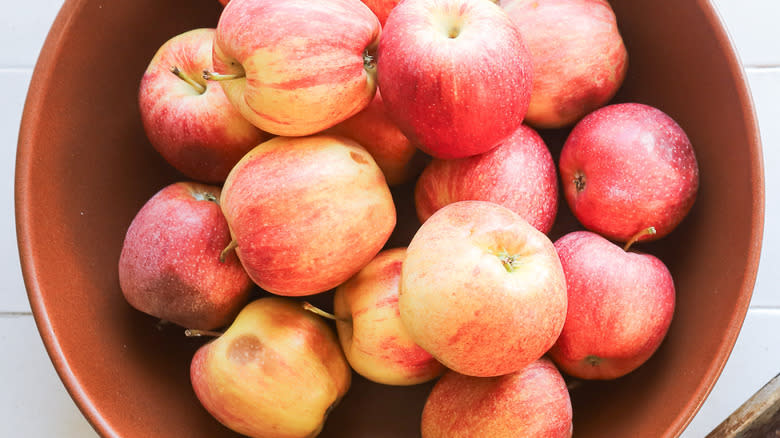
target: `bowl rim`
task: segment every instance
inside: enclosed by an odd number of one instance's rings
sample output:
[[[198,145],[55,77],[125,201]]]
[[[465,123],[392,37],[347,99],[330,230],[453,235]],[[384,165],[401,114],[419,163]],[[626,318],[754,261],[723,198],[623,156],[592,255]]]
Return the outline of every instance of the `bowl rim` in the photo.
[[[92,399],[81,389],[80,382],[70,365],[53,330],[49,315],[43,301],[43,291],[38,281],[38,273],[42,268],[36,263],[30,237],[31,194],[30,177],[34,163],[32,150],[43,134],[35,130],[42,116],[35,108],[41,105],[50,91],[52,80],[56,75],[54,61],[62,51],[66,37],[74,28],[74,17],[91,0],[65,0],[50,28],[34,68],[23,110],[17,145],[14,184],[14,200],[17,242],[23,278],[35,323],[49,357],[66,390],[87,420],[100,436],[117,437],[121,436],[102,415]],[[711,364],[695,391],[695,395],[667,428],[665,436],[679,436],[690,423],[714,387],[733,349],[750,305],[757,274],[762,245],[765,209],[765,182],[763,156],[760,132],[753,99],[742,62],[721,16],[711,0],[699,0],[700,8],[714,28],[717,43],[726,49],[726,62],[736,85],[744,116],[743,122],[748,132],[748,145],[750,149],[753,196],[750,223],[751,243],[737,305]]]

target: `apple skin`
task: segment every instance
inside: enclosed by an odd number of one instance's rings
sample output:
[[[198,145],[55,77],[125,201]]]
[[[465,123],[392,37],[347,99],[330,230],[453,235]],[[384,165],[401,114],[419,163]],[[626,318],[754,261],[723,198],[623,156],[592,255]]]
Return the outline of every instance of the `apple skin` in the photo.
[[[532,58],[534,73],[533,89],[525,122],[537,128],[558,128],[572,125],[584,116],[609,102],[623,83],[628,67],[628,54],[617,25],[616,17],[608,1],[604,0],[501,0],[500,4],[520,30]]]
[[[265,290],[278,295],[299,296],[315,294],[338,286],[368,264],[384,245],[395,227],[396,213],[392,196],[381,171],[367,151],[355,142],[343,137],[327,135],[305,137],[277,137],[258,146],[241,159],[228,176],[223,189],[220,203],[237,246],[237,254],[252,280]]]
[[[657,108],[637,103],[625,103],[606,106],[586,116],[573,128],[562,149],[559,164],[563,192],[568,204],[575,216],[584,227],[613,240],[625,242],[641,230],[653,226],[657,234],[643,236],[642,240],[658,239],[667,235],[682,221],[694,204],[699,184],[698,164],[690,141],[681,127],[670,117]]]
[[[265,438],[308,438],[316,436],[321,430],[328,414],[339,402],[351,385],[351,371],[332,329],[319,317],[303,309],[300,303],[280,297],[269,297],[253,301],[243,309],[225,333],[197,350],[191,363],[190,373],[193,390],[204,408],[224,425],[232,430],[250,437]]]
[[[374,98],[368,106],[359,113],[325,131],[327,133],[344,136],[354,140],[367,149],[382,170],[389,186],[397,186],[412,180],[417,176],[425,165],[426,159],[423,153],[413,144],[409,140],[389,117],[378,89]]]
[[[558,206],[558,177],[552,155],[540,135],[529,126],[521,125],[515,132],[490,151],[471,157],[452,160],[434,159],[425,169],[417,181],[415,189],[415,205],[419,220],[423,222],[444,205],[461,200],[480,200],[493,202],[508,208],[518,214],[543,233],[549,233],[555,220]]]
[[[563,236],[555,242],[566,277],[568,288],[568,312],[561,335],[548,354],[563,371],[572,376],[584,379],[615,379],[631,372],[647,361],[660,345],[668,330],[675,309],[675,288],[671,274],[661,260],[651,255],[627,251],[595,233],[587,231],[576,231]]]
[[[445,206],[432,215],[420,228],[410,242],[402,268],[399,304],[401,319],[413,340],[447,367],[462,374],[480,377],[503,375],[519,370],[540,357],[552,346],[559,334],[566,316],[566,286],[563,271],[552,243],[546,236],[509,209],[487,201],[460,201]]]
[[[221,194],[218,187],[195,183],[181,182],[166,186],[149,199],[136,214],[125,235],[118,266],[120,288],[129,304],[140,311],[185,327],[208,330],[228,325],[248,300],[253,285],[235,255],[231,255],[223,262],[219,261],[220,252],[230,241],[229,229],[216,201]]]
[[[141,80],[138,95],[138,101],[142,122],[149,141],[168,163],[189,178],[206,183],[222,183],[230,170],[246,152],[270,136],[251,124],[234,108],[219,85],[206,82],[202,77],[202,70],[212,68],[212,44],[215,33],[214,29],[202,28],[192,30],[173,37],[160,47],[150,62]],[[202,93],[170,71],[172,67],[178,67],[180,71],[205,89]]]
[[[502,376],[487,378],[471,377],[449,371],[436,383],[427,400],[422,414],[421,429],[423,438],[462,438],[481,437],[502,438],[527,437],[568,438],[572,436],[573,416],[570,397],[565,381],[555,366],[549,359],[542,357],[521,370]]]
[[[400,318],[398,304],[401,269],[406,252],[406,248],[395,248],[380,252],[371,262],[356,275],[338,287],[334,295],[334,310],[340,343],[352,368],[364,377],[377,383],[391,385],[414,385],[434,379],[444,372],[445,368],[428,353],[411,340]]]
[[[532,84],[531,58],[516,27],[499,6],[484,0],[404,0],[393,9],[384,28],[378,51],[377,72],[379,84],[389,114],[408,138],[428,154],[441,159],[461,158],[485,152],[516,130],[522,122],[528,107]]]
[[[362,0],[364,4],[365,4],[372,10],[379,20],[382,26],[384,27],[387,19],[391,11],[401,0]]]
[[[382,27],[375,15],[359,0],[332,0],[325,2],[312,2],[308,0],[233,0],[224,8],[217,24],[213,55],[214,71],[221,74],[238,74],[246,77],[220,82],[228,98],[249,121],[263,130],[277,135],[300,136],[317,133],[352,116],[369,104],[376,90],[376,66],[367,56],[374,56]]]

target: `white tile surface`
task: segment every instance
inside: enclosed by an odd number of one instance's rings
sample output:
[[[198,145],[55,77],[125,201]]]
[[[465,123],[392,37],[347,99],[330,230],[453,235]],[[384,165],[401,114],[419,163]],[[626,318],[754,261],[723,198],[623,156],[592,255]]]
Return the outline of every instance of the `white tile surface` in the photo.
[[[0,142],[3,146],[0,159],[1,184],[0,197],[6,206],[0,222],[0,243],[7,249],[0,259],[0,274],[5,280],[0,288],[0,349],[3,357],[0,367],[0,437],[90,437],[96,435],[65,392],[45,352],[31,316],[20,274],[13,219],[13,170],[20,115],[31,71],[49,27],[63,0],[28,0],[0,13],[0,51],[4,54],[0,64]],[[780,2],[773,0],[714,0],[715,4],[732,36],[741,58],[746,66],[761,126],[766,168],[766,224],[761,264],[753,300],[742,330],[731,357],[711,394],[684,434],[682,438],[701,438],[780,370],[780,350],[776,339],[780,329],[780,271],[776,268],[780,260],[780,126],[780,27],[776,23],[780,16]]]

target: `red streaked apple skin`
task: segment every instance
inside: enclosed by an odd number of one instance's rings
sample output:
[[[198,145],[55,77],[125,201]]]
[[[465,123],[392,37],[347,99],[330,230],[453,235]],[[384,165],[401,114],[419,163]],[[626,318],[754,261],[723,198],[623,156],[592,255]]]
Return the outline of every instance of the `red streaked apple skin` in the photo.
[[[417,181],[415,189],[415,202],[418,219],[423,222],[444,205],[463,200],[480,200],[493,202],[508,208],[518,214],[543,233],[549,233],[555,220],[558,204],[558,177],[552,155],[541,137],[532,128],[522,125],[515,132],[490,151],[471,157],[452,160],[434,159],[425,169]]]
[[[202,71],[212,69],[212,46],[215,29],[203,28],[189,31],[171,38],[160,47],[150,62],[140,82],[138,97],[139,108],[145,131],[150,142],[166,161],[189,178],[208,183],[219,183],[223,182],[231,168],[248,151],[266,139],[268,135],[249,123],[230,103],[219,85],[207,83],[202,77]],[[177,67],[185,74],[203,86],[205,90],[202,94],[170,71],[171,67]]]
[[[389,117],[379,90],[374,98],[367,107],[355,115],[327,130],[326,133],[344,136],[353,139],[366,149],[373,157],[384,174],[389,186],[396,186],[408,182],[418,175],[424,166],[425,160],[424,154],[413,144],[406,137]]]
[[[519,370],[540,357],[552,346],[559,334],[566,316],[566,287],[563,271],[552,243],[547,237],[509,209],[487,201],[460,201],[446,206],[434,213],[419,229],[409,244],[402,268],[399,308],[403,323],[413,340],[447,367],[462,374],[483,377],[502,375]],[[512,257],[512,270],[504,265]]]
[[[224,9],[217,24],[213,55],[215,72],[223,74],[245,74],[244,78],[220,81],[228,98],[248,120],[265,131],[278,135],[299,136],[317,133],[359,112],[371,101],[376,90],[375,65],[365,62],[364,55],[375,53],[381,30],[378,18],[359,0],[332,0],[325,2],[314,2],[307,0],[232,0]]]
[[[230,241],[229,229],[216,201],[221,193],[218,187],[194,183],[179,182],[165,187],[148,200],[135,216],[127,231],[121,252],[118,267],[120,287],[126,299],[133,307],[146,313],[188,328],[203,329],[215,329],[229,324],[249,298],[249,294],[253,285],[234,254],[223,262],[219,261],[220,252]]]
[[[619,31],[615,15],[608,1],[604,0],[503,0],[499,3],[518,27],[531,54],[534,71],[534,85],[525,122],[537,128],[558,128],[571,125],[587,114],[609,102],[623,83],[628,67],[628,54]]]
[[[334,310],[340,342],[350,364],[355,371],[368,379],[378,383],[390,385],[412,385],[422,383],[437,377],[445,371],[444,367],[429,354],[411,340],[400,318],[398,303],[401,269],[406,252],[406,248],[395,248],[380,252],[371,262],[356,275],[337,288],[334,297]]]
[[[682,220],[692,208],[698,191],[699,179],[698,165],[691,142],[681,127],[670,117],[657,108],[637,103],[624,103],[606,106],[586,116],[573,128],[562,149],[559,164],[563,193],[572,212],[584,227],[610,239],[625,242],[642,230],[652,226],[657,232],[653,235],[642,236],[641,240],[654,240],[668,235]]]
[[[426,152],[437,158],[450,159],[474,155],[487,151],[518,128],[527,112],[532,84],[531,60],[520,33],[503,11],[496,5],[484,0],[405,0],[394,8],[388,19],[379,45],[377,70],[379,85],[389,113],[408,138]]]
[[[253,301],[242,310],[225,333],[197,350],[190,365],[190,374],[193,390],[204,408],[226,427],[249,437],[266,438],[313,438],[320,432],[329,412],[338,404],[350,387],[351,372],[332,329],[319,317],[303,309],[300,303],[279,297],[270,297]]]
[[[277,137],[258,146],[247,154],[229,174],[222,191],[221,205],[237,245],[236,252],[251,278],[262,288],[277,295],[298,296],[315,294],[336,287],[363,268],[380,251],[395,227],[396,215],[392,196],[381,171],[367,151],[352,140],[330,134],[305,137]]]
[[[629,373],[647,361],[660,345],[667,332],[673,316],[675,304],[675,287],[669,270],[659,259],[652,255],[625,251],[620,247],[593,232],[577,231],[563,236],[555,242],[566,276],[569,306],[565,324],[559,338],[548,354],[565,373],[584,379],[614,379]]]
[[[446,373],[435,385],[427,400],[422,414],[421,429],[423,438],[468,438],[479,437],[502,438],[528,437],[567,438],[572,437],[573,423],[573,414],[570,397],[564,379],[551,361],[543,356],[519,371],[498,377],[482,378],[465,376],[451,371]]]

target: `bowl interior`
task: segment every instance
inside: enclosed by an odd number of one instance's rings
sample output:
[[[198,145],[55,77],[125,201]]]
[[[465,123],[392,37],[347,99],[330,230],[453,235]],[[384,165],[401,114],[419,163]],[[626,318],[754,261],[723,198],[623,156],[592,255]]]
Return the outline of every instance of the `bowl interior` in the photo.
[[[35,318],[54,365],[73,398],[96,429],[104,436],[140,437],[163,436],[216,437],[236,436],[212,419],[198,403],[189,384],[189,360],[204,340],[184,338],[181,328],[161,325],[129,307],[118,288],[117,263],[125,231],[140,206],[161,187],[183,178],[161,159],[146,140],[137,107],[137,86],[148,61],[162,43],[174,35],[198,27],[215,27],[221,8],[216,0],[138,0],[131,2],[66,0],[42,51],[30,89],[20,134],[16,179],[16,210],[22,267]],[[666,239],[640,248],[659,256],[669,267],[676,282],[678,298],[675,317],[665,342],[650,361],[634,373],[612,382],[587,383],[572,391],[576,436],[676,436],[682,431],[709,392],[731,350],[748,307],[757,268],[763,220],[763,180],[760,145],[750,97],[737,59],[712,7],[705,1],[612,0],[630,57],[627,81],[614,101],[635,101],[657,106],[677,120],[690,136],[699,160],[701,183],[698,199],[689,217]],[[418,437],[420,413],[431,384],[402,389],[377,385],[355,376],[350,392],[328,420],[322,437]],[[407,186],[396,189],[401,225],[387,246],[405,246],[417,225]],[[552,239],[578,227],[563,203]],[[567,131],[542,132],[556,158]],[[328,308],[328,294],[316,298]]]

